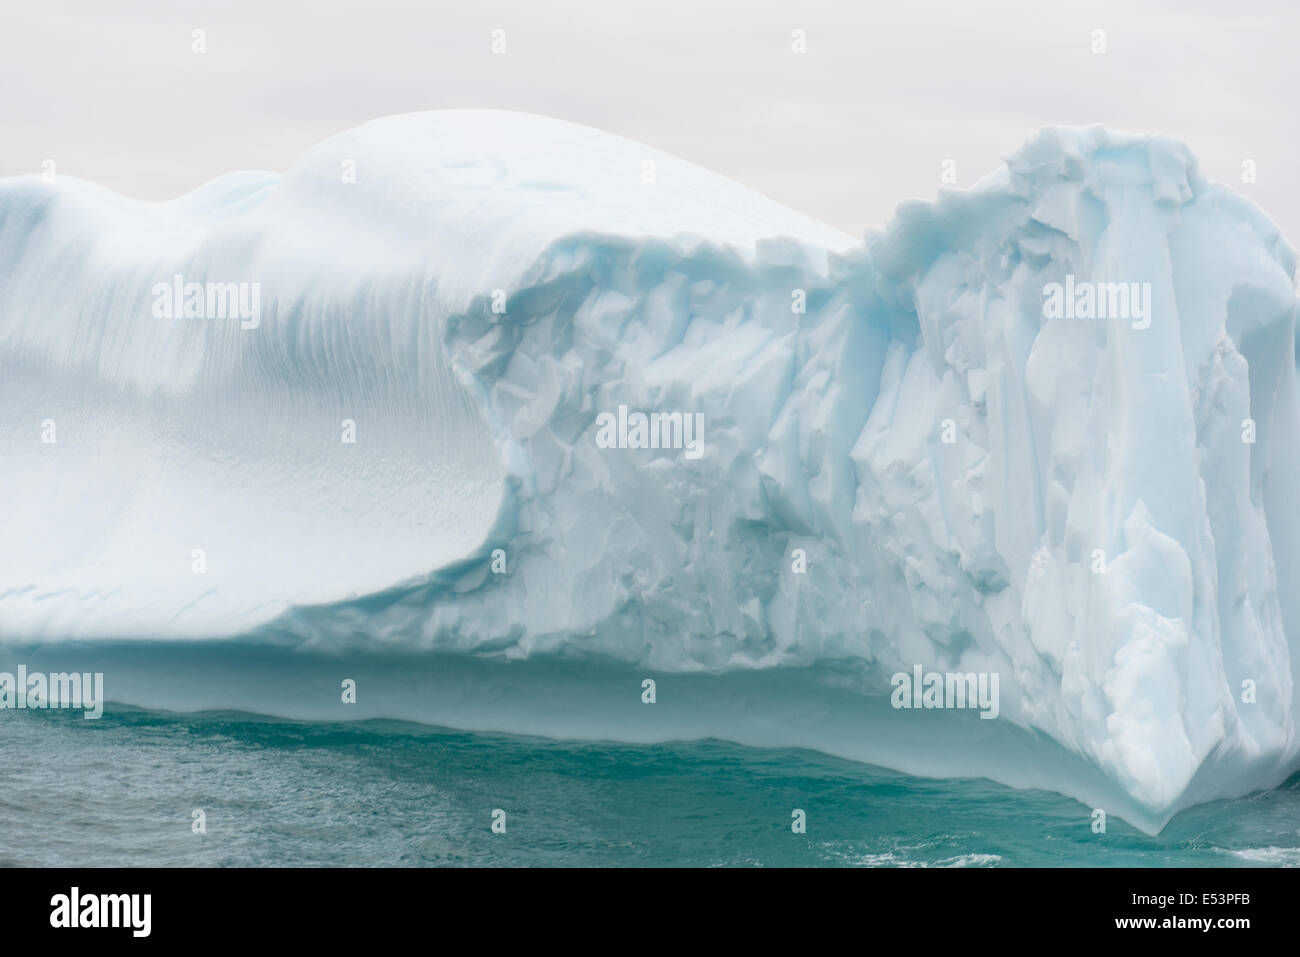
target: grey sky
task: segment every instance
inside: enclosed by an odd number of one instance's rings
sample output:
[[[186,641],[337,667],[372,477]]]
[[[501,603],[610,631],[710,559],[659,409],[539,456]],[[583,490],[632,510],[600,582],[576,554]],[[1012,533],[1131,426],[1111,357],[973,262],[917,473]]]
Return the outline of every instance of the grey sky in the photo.
[[[1295,112],[1300,5],[1288,0],[1265,3],[1156,2],[1056,3],[1034,0],[862,2],[655,0],[649,3],[520,0],[276,3],[265,0],[80,0],[7,5],[0,14],[1,175],[35,172],[51,157],[60,170],[144,199],[167,198],[234,169],[284,169],[307,147],[333,133],[382,115],[448,107],[496,107],[542,113],[617,132],[711,168],[849,232],[883,224],[901,199],[934,195],[944,159],[955,159],[959,187],[975,182],[1042,124],[1103,122],[1112,128],[1164,132],[1189,142],[1210,177],[1231,184],[1265,208],[1294,244],[1300,244],[1300,188],[1294,174],[1300,138]],[[1247,157],[1257,162],[1257,183],[1242,184],[1240,166]],[[208,53],[191,53],[191,30],[205,29]],[[791,30],[806,30],[807,54],[791,53]],[[491,31],[506,30],[507,54],[491,53]],[[1107,53],[1092,53],[1093,29],[1106,30]]]

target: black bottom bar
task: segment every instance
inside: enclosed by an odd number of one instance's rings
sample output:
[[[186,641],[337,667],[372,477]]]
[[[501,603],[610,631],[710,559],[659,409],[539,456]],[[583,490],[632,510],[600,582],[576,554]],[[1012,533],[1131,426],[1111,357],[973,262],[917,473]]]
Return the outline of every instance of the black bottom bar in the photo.
[[[1058,934],[1061,941],[1102,938],[1179,942],[1195,936],[1228,945],[1289,931],[1298,883],[1291,871],[1227,869],[1143,870],[750,870],[608,870],[80,869],[0,870],[6,946],[28,939],[137,944],[249,944],[290,937],[297,945],[336,945],[353,939],[365,944],[416,932],[434,946],[456,929],[498,943],[502,934],[528,936],[538,945],[556,934],[573,939],[607,930],[618,936],[703,935],[730,943],[787,931],[810,939],[846,929],[855,940],[984,945],[1025,935]]]

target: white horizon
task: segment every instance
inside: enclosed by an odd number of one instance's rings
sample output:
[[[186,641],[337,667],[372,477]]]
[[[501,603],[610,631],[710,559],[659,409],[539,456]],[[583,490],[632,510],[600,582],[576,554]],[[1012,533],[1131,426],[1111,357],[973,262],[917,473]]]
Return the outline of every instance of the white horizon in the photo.
[[[1297,72],[1290,45],[1300,26],[1300,9],[1277,1],[1249,12],[1222,12],[1209,3],[1069,3],[1050,9],[1029,0],[999,0],[976,9],[930,0],[882,10],[841,2],[695,4],[670,0],[649,11],[614,9],[590,0],[564,0],[541,9],[517,0],[491,0],[476,7],[397,0],[303,8],[237,0],[221,8],[131,0],[109,7],[71,0],[49,7],[10,6],[0,17],[0,77],[9,91],[0,177],[36,173],[51,159],[58,170],[144,201],[175,198],[233,170],[285,170],[314,143],[383,115],[461,107],[508,109],[551,116],[625,136],[717,172],[852,235],[883,226],[906,198],[931,199],[942,186],[969,187],[1043,126],[1103,124],[1111,129],[1164,134],[1189,144],[1207,176],[1255,200],[1293,244],[1300,243],[1300,186],[1291,174],[1299,134],[1285,119]],[[191,52],[195,29],[204,30],[206,53]],[[804,30],[806,53],[792,52],[794,30]],[[504,30],[505,53],[492,53],[494,30]],[[1254,162],[1255,182],[1241,180],[1245,161]],[[1105,30],[1105,53],[1095,53],[1096,30]]]

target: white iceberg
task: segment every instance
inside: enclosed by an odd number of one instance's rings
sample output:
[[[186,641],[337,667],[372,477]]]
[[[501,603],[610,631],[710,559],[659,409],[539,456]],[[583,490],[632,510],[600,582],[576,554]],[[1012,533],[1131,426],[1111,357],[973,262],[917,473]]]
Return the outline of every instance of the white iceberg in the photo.
[[[1045,129],[974,188],[903,205],[887,228],[861,242],[688,163],[611,135],[545,118],[484,110],[384,118],[321,143],[286,174],[234,173],[170,203],[132,202],[78,180],[0,179],[0,639],[15,648],[239,637],[323,651],[430,652],[682,675],[697,706],[654,731],[473,703],[418,706],[368,699],[372,714],[416,715],[458,725],[642,737],[718,734],[755,744],[801,744],[922,774],[974,774],[1060,790],[1155,831],[1186,805],[1275,785],[1297,767],[1296,641],[1300,639],[1300,424],[1295,381],[1296,255],[1256,206],[1202,176],[1186,147],[1162,137]],[[1000,676],[999,719],[893,711],[889,676],[915,668]],[[190,283],[255,286],[257,313],[183,316]],[[175,695],[127,681],[135,704],[173,705]],[[310,713],[264,697],[258,711]],[[700,422],[694,456],[680,426]]]

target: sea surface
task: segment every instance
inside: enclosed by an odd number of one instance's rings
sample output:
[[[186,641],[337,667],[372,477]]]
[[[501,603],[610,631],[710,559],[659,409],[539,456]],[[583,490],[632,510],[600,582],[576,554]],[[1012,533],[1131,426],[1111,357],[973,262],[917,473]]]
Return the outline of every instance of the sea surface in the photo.
[[[801,750],[756,749],[713,740],[655,745],[557,741],[509,735],[468,733],[397,722],[304,723],[233,713],[172,714],[117,708],[90,722],[71,711],[0,711],[0,752],[7,784],[0,792],[0,865],[323,866],[1045,866],[1300,865],[1300,775],[1275,790],[1186,810],[1153,838],[1112,817],[1104,834],[1093,834],[1088,807],[1050,792],[1012,789],[984,780],[926,780]],[[806,812],[806,834],[791,831],[793,809]],[[492,832],[493,811],[505,811],[505,833]],[[193,830],[196,809],[203,810],[205,833]]]

